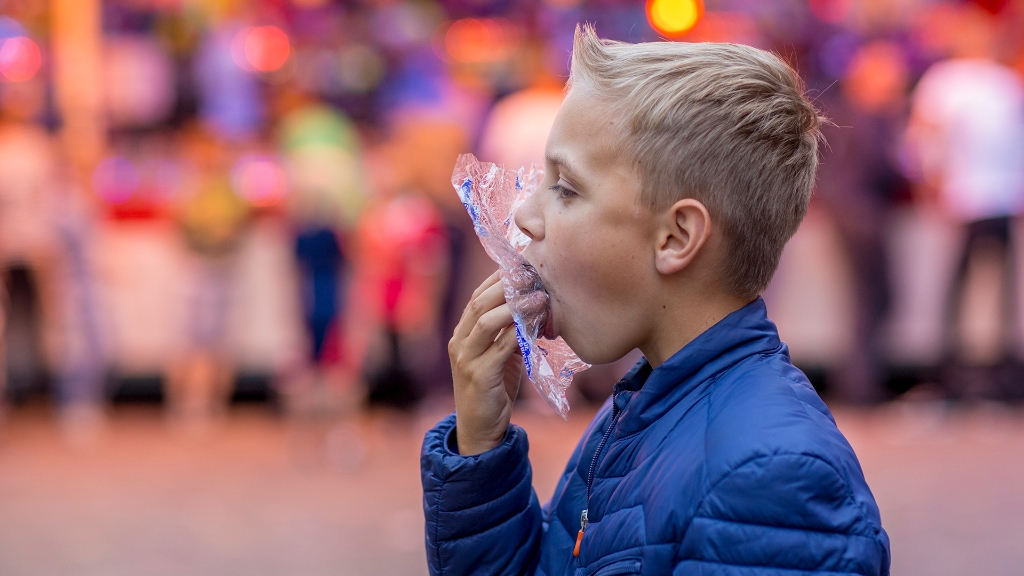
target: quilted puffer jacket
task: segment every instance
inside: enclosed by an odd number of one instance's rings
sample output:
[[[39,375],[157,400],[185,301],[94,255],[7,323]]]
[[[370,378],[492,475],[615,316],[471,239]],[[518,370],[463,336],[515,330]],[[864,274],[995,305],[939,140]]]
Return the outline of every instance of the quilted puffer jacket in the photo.
[[[550,502],[541,507],[532,488],[527,436],[522,428],[511,425],[501,445],[478,456],[460,457],[454,444],[455,415],[449,416],[426,434],[421,459],[428,564],[431,574],[450,576],[512,574],[606,576],[626,574],[767,576],[807,574],[888,575],[890,559],[889,542],[856,456],[804,375],[794,367],[761,298],[723,319],[654,370],[642,359],[614,388],[614,394],[595,417],[569,461]]]

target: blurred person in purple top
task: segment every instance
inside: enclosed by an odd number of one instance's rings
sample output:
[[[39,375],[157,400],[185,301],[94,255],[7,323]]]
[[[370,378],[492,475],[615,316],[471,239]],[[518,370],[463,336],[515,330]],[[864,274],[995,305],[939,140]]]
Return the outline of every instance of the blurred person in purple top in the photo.
[[[888,261],[885,246],[885,233],[890,204],[905,184],[897,168],[898,131],[903,128],[907,70],[902,49],[892,42],[878,41],[861,46],[852,58],[837,90],[826,90],[820,98],[830,122],[822,130],[828,144],[823,150],[814,197],[817,205],[826,209],[835,225],[853,272],[853,297],[856,310],[853,331],[853,346],[830,381],[833,396],[845,402],[868,403],[882,399],[885,371],[880,341],[880,330],[890,303]]]

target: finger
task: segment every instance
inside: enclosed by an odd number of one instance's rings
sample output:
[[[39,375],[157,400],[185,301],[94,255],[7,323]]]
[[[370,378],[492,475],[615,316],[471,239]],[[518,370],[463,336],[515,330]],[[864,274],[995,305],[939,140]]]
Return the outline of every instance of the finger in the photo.
[[[520,390],[520,386],[525,366],[524,360],[518,342],[514,347],[516,351],[505,360],[504,371],[504,381],[507,395],[512,403],[516,399]]]
[[[483,308],[481,303],[474,304],[482,294],[496,285],[500,285],[500,271],[496,271],[479,286],[478,286],[469,300],[464,310],[462,317],[456,327],[453,334],[453,340],[460,340],[466,337],[480,315],[497,305],[491,306],[488,308]],[[478,309],[474,311],[474,305],[476,305]]]
[[[503,288],[501,282],[496,282],[483,291],[475,298],[471,300],[454,332],[453,337],[458,340],[468,337],[482,316],[505,302]]]
[[[502,331],[496,339],[495,342],[498,342],[510,332],[513,334],[510,336],[516,343],[514,353],[522,357],[522,351],[519,345],[518,340],[518,336],[516,332],[517,328],[515,323],[506,327]]]
[[[526,293],[536,291],[542,289],[542,282],[537,270],[532,266],[527,263],[509,271],[509,281],[513,286],[517,293]]]
[[[489,363],[504,364],[514,354],[519,350],[517,335],[514,325],[503,332],[482,355],[482,358]]]
[[[513,324],[512,314],[508,304],[502,304],[481,316],[474,325],[464,342],[464,351],[471,358],[480,356],[494,344],[502,330]]]
[[[476,299],[479,309],[486,312],[502,304],[506,303],[504,292],[504,287],[501,282],[497,282],[489,287],[480,294]]]
[[[547,294],[541,291],[534,291],[522,296],[518,304],[520,310],[524,318],[538,317],[542,314],[546,312],[549,303]]]
[[[471,302],[477,298],[480,294],[500,280],[500,269],[493,273],[478,286],[470,297],[469,302]]]

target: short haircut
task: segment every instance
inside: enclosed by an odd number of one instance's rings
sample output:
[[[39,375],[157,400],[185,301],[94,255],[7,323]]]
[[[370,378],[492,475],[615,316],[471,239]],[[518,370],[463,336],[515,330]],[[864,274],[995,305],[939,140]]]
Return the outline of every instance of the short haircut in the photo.
[[[721,271],[726,292],[739,297],[755,297],[766,289],[779,263],[785,243],[791,238],[806,213],[814,182],[822,117],[803,93],[803,86],[797,73],[778,56],[749,46],[724,43],[656,42],[632,44],[599,39],[590,25],[576,28],[569,85],[585,84],[611,105],[624,130],[623,152],[631,158],[641,182],[640,203],[658,211],[685,197],[702,202],[724,234],[728,254]]]

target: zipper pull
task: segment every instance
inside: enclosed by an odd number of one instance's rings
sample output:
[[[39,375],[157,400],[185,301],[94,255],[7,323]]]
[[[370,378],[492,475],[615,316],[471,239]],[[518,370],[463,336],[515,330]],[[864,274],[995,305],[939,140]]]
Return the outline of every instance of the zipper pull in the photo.
[[[588,522],[588,509],[583,509],[581,516],[581,529],[579,530],[573,553],[574,557],[579,557],[580,547],[584,532]]]

